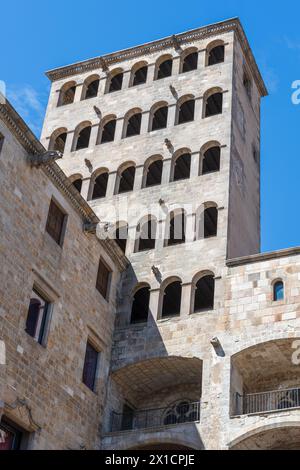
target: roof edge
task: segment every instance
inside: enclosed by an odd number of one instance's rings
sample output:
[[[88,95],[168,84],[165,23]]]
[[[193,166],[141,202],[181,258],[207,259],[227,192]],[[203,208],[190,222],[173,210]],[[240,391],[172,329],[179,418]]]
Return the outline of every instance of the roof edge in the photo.
[[[300,246],[294,247],[275,251],[271,252],[260,253],[252,255],[231,259],[226,260],[226,265],[229,267],[236,267],[265,261],[293,256],[300,255]]]

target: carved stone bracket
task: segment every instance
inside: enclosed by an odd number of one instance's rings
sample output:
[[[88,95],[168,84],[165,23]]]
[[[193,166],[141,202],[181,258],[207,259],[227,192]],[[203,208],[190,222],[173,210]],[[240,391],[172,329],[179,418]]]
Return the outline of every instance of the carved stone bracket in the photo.
[[[62,153],[58,151],[46,151],[45,153],[38,155],[32,155],[29,157],[30,161],[32,167],[41,167],[53,162],[63,157]]]

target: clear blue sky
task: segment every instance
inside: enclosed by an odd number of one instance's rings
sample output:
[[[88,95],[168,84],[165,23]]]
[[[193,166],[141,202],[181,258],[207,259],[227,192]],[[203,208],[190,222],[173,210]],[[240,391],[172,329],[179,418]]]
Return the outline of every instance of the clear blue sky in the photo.
[[[299,215],[300,189],[300,157],[298,137],[300,130],[300,107],[291,103],[291,85],[294,80],[300,80],[300,55],[299,2],[293,1],[271,3],[267,1],[215,0],[214,1],[178,0],[169,1],[159,0],[146,1],[92,0],[84,2],[65,0],[25,0],[2,2],[0,35],[1,45],[0,80],[6,81],[9,98],[37,135],[40,131],[50,85],[44,74],[46,70],[110,52],[236,16],[240,17],[260,68],[269,90],[270,96],[262,101],[262,150],[261,155],[262,169],[262,251],[271,250],[300,245],[300,219]]]

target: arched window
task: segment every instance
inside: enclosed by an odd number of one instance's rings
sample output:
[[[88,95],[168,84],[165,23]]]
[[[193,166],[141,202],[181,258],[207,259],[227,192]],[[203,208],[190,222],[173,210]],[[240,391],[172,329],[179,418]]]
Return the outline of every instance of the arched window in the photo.
[[[184,73],[194,70],[196,70],[198,65],[198,52],[196,51],[192,52],[191,52],[185,55],[182,62],[182,68],[181,72]]]
[[[127,192],[132,191],[134,187],[135,171],[135,165],[130,165],[132,166],[128,166],[123,170],[119,173],[119,180],[117,194],[119,194]]]
[[[182,284],[181,280],[175,280],[169,283],[165,288],[163,292],[162,310],[161,317],[164,318],[178,316],[180,315],[181,304],[182,290]]]
[[[135,251],[139,252],[144,251],[151,250],[155,248],[156,239],[157,225],[156,219],[148,215],[147,219],[139,223],[137,227],[137,232],[136,249]]]
[[[124,223],[118,223],[115,231],[115,235],[114,238],[116,242],[123,252],[124,254],[126,251],[127,242],[128,236],[128,224]]]
[[[180,210],[175,212],[171,212],[169,218],[169,224],[166,243],[167,246],[171,246],[180,244],[185,243],[186,218],[184,210]]]
[[[62,106],[73,103],[74,102],[76,87],[76,82],[72,81],[65,84],[63,86],[60,91],[59,96],[58,102],[58,106]]]
[[[74,151],[82,149],[88,148],[90,139],[91,131],[91,123],[87,122],[84,122],[79,125],[75,131],[74,136],[73,149]]]
[[[80,194],[82,187],[82,177],[80,176],[73,178],[72,184],[77,190]]]
[[[200,278],[194,285],[194,306],[193,311],[194,313],[203,311],[212,310],[214,309],[214,302],[215,282],[214,275],[210,274]]]
[[[95,179],[93,185],[93,189],[91,199],[93,200],[101,198],[104,198],[106,195],[108,180],[108,176],[109,176],[107,171],[104,171],[98,175]]]
[[[137,65],[132,69],[131,86],[135,86],[146,83],[147,79],[148,67],[146,63],[142,63],[138,65]]]
[[[131,314],[131,324],[146,323],[148,319],[149,311],[150,289],[148,285],[138,289],[135,293],[133,299]]]
[[[224,62],[225,54],[225,50],[224,43],[221,41],[214,41],[214,42],[210,44],[207,48],[206,59],[206,66],[210,66]]]
[[[173,62],[171,54],[160,58],[158,60],[156,64],[156,80],[157,80],[168,77],[172,75],[172,68]]]
[[[122,89],[123,79],[123,72],[121,69],[117,69],[117,70],[111,72],[108,82],[108,87],[107,92],[109,93],[121,90]]]
[[[100,128],[100,134],[101,132],[100,141],[101,144],[110,142],[114,141],[116,125],[116,118],[117,117],[113,116],[109,118],[104,118]]]
[[[150,114],[151,123],[149,131],[153,131],[165,128],[167,127],[168,111],[168,107],[167,103],[163,103],[159,104],[156,104],[152,109],[150,113]]]
[[[203,175],[219,171],[220,169],[220,158],[221,150],[219,145],[213,145],[210,147],[202,153],[202,165],[201,174]]]
[[[275,301],[279,301],[284,300],[284,285],[283,281],[279,280],[275,282],[273,286],[273,300]]]
[[[158,159],[152,160],[146,168],[145,187],[150,187],[161,184],[162,176],[163,162],[161,157],[156,158]]]
[[[187,179],[190,177],[191,162],[191,154],[188,152],[184,152],[177,157],[175,156],[174,160],[173,177],[173,182],[182,180]]]
[[[202,211],[196,215],[197,231],[197,239],[205,239],[217,236],[218,216],[218,211],[217,206],[212,204],[213,203],[208,204],[203,206],[206,208],[200,210]]]
[[[123,137],[129,137],[133,136],[138,135],[140,134],[141,124],[142,115],[141,110],[137,109],[128,112],[124,118],[124,122]]]
[[[192,97],[190,98],[186,98],[179,100],[179,102],[177,106],[177,117],[176,124],[181,124],[193,121],[194,120],[195,102],[194,98]]]
[[[52,135],[50,139],[49,150],[53,150],[61,152],[62,154],[64,153],[67,136],[67,129],[63,128],[56,130]]]
[[[222,114],[223,102],[223,95],[222,90],[218,89],[215,90],[217,91],[212,90],[206,93],[204,100],[204,118],[220,114]]]
[[[98,96],[98,92],[100,80],[98,75],[93,75],[93,76],[86,79],[84,83],[82,95],[82,100],[93,98]]]

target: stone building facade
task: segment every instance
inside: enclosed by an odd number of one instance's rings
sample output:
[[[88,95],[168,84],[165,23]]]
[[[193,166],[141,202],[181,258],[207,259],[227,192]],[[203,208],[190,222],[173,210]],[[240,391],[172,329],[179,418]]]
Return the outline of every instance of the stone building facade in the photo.
[[[94,228],[98,222],[98,218],[61,170],[51,155],[47,155],[44,149],[9,103],[2,100],[0,106],[0,133],[2,142],[0,159],[1,197],[0,217],[1,235],[0,339],[1,343],[0,386],[0,448],[55,449],[93,449],[99,446],[99,426],[102,420],[110,360],[116,293],[121,271],[125,269],[127,261],[115,241],[98,239]],[[83,373],[88,342],[97,353],[97,360],[93,390],[83,382]],[[54,238],[55,234],[48,223],[51,203],[55,202],[64,214],[63,233],[59,242]],[[110,283],[106,298],[96,289],[97,273],[100,259],[110,268]],[[46,303],[40,323],[34,305],[39,300]]]
[[[299,362],[300,248],[260,254],[260,102],[267,92],[239,19],[233,19],[48,72],[52,85],[41,141],[48,150],[64,152],[58,164],[98,218],[97,237],[103,243],[116,245],[129,262],[115,286],[115,323],[108,332],[107,346],[111,351],[100,411],[92,423],[100,429],[95,447],[103,449],[247,449],[300,448],[300,369]],[[80,290],[89,286],[80,278]],[[78,341],[83,341],[82,332],[78,332]],[[79,413],[86,416],[86,405]]]

